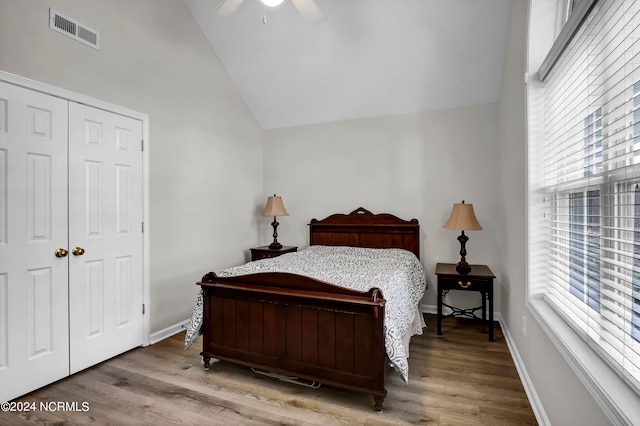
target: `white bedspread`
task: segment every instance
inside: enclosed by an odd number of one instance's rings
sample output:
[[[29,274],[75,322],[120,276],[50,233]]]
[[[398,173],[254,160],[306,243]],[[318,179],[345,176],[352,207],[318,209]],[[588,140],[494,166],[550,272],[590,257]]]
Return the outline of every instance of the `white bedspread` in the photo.
[[[226,269],[217,274],[220,278],[264,272],[287,272],[310,277],[355,290],[366,291],[372,288],[379,288],[386,300],[385,311],[385,347],[387,356],[392,366],[407,383],[408,379],[408,355],[405,343],[411,335],[421,334],[421,327],[415,324],[419,302],[425,292],[427,284],[423,268],[418,258],[411,252],[399,249],[373,249],[337,246],[311,246],[298,252],[285,254],[278,257],[265,259]],[[190,346],[198,337],[202,320],[202,297],[199,297],[193,312],[193,316],[185,338],[185,346]]]

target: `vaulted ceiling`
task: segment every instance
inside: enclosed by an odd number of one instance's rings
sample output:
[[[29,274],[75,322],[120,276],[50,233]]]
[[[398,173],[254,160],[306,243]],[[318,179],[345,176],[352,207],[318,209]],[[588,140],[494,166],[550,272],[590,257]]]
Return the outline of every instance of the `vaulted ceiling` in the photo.
[[[222,17],[215,14],[222,0],[184,0],[188,7],[262,128],[269,129],[343,120],[389,115],[493,102],[499,99],[508,25],[510,0],[315,0],[327,19],[316,24],[305,21],[289,0],[274,8],[265,8],[259,0],[246,0],[233,17]]]

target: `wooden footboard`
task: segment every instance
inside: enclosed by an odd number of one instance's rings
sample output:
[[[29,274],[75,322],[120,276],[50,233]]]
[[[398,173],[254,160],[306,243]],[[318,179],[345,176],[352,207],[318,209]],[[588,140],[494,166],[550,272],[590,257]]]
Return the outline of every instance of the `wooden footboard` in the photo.
[[[211,357],[255,368],[373,395],[375,410],[381,410],[386,391],[384,381],[386,369],[383,326],[385,301],[378,289],[362,292],[347,289],[300,275],[284,273],[263,273],[227,278],[218,277],[213,273],[207,273],[198,284],[204,289],[203,356],[205,368],[209,367]]]

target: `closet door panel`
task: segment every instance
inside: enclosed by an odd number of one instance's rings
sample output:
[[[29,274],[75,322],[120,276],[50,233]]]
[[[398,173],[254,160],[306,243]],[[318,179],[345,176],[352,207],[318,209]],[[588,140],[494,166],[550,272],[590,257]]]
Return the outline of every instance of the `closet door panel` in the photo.
[[[56,256],[56,250],[68,248],[67,185],[67,102],[61,99],[0,82],[0,401],[6,401],[66,376],[69,374],[68,355],[68,258]]]
[[[80,247],[84,253],[70,256],[70,299],[71,373],[75,372],[143,344],[143,322],[142,305],[143,301],[142,166],[142,123],[137,120],[70,102],[70,167],[69,171],[70,223],[69,235],[71,247]]]

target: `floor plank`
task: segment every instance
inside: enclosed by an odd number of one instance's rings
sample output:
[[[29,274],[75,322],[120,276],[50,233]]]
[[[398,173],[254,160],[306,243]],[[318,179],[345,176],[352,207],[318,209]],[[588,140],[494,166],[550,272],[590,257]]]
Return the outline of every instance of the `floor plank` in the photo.
[[[533,425],[537,424],[500,329],[496,322],[495,342],[489,342],[486,326],[479,321],[451,318],[443,320],[443,335],[437,336],[435,332],[435,316],[425,314],[425,319],[430,326],[412,340],[409,362],[409,383],[405,384],[392,370],[387,378],[388,395],[384,402],[385,411],[374,412],[372,396],[323,386],[319,389],[306,388],[253,373],[250,369],[224,362],[214,362],[209,371],[203,371],[200,356],[200,342],[188,349],[184,349],[182,333],[146,348],[138,348],[15,400],[37,404],[61,401],[88,405],[88,411],[58,410],[38,410],[27,412],[0,412],[1,425],[107,425],[181,425],[336,425],[340,424],[378,426],[410,424],[439,425]]]

